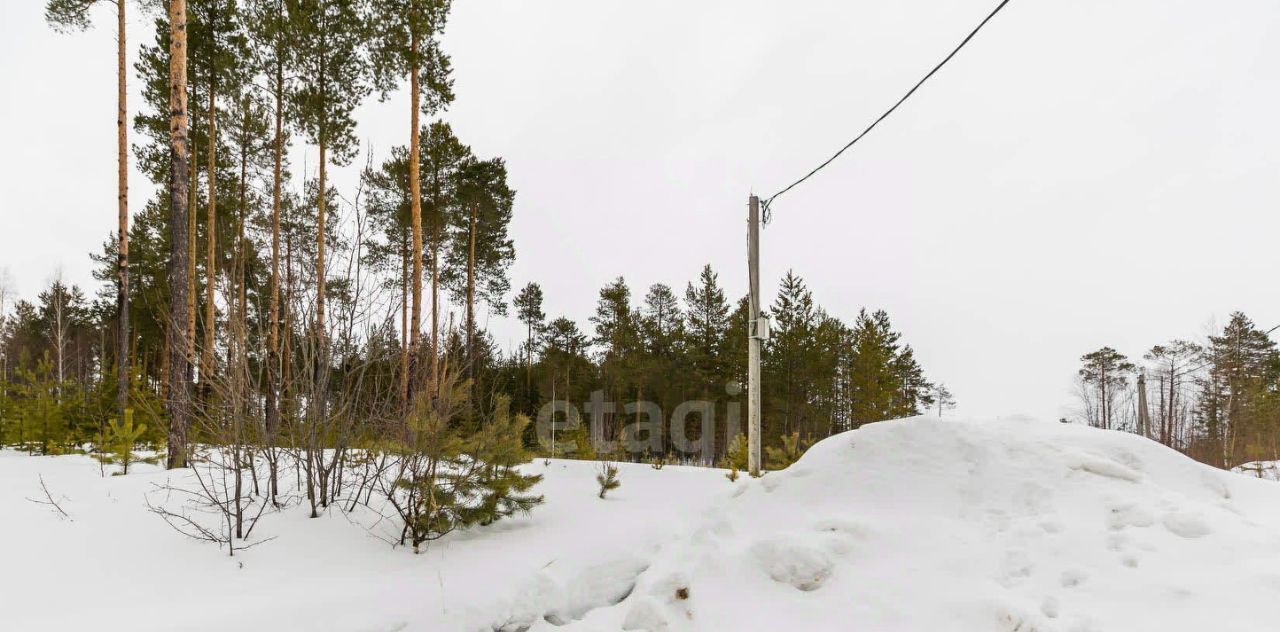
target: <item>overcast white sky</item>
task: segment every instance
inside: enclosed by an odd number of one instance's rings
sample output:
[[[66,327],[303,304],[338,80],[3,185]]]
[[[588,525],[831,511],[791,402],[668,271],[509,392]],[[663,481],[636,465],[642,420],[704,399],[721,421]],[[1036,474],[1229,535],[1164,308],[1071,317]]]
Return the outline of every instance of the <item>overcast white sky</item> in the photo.
[[[1070,383],[1081,354],[1107,344],[1133,356],[1170,337],[1202,335],[1205,323],[1239,308],[1267,328],[1280,323],[1276,277],[1280,148],[1280,6],[1270,0],[1073,0],[1015,0],[940,75],[843,159],[777,202],[774,222],[762,234],[762,268],[767,298],[787,268],[806,278],[819,304],[848,320],[862,307],[885,308],[916,350],[930,378],[950,384],[965,414],[1059,416],[1071,402]],[[504,155],[518,196],[513,231],[518,255],[512,286],[541,282],[550,313],[587,321],[600,285],[623,274],[639,296],[654,281],[682,287],[710,262],[733,295],[745,292],[745,204],[749,193],[770,194],[822,161],[894,101],[990,10],[996,0],[796,1],[457,0],[445,43],[456,68],[457,101],[446,117],[479,155]],[[91,287],[89,256],[115,227],[114,46],[105,7],[94,32],[62,36],[47,29],[37,0],[0,1],[0,259],[24,296],[33,296],[59,266],[69,279]],[[362,108],[360,134],[378,153],[405,142],[407,98]],[[130,203],[137,210],[152,193],[149,182],[135,174]],[[135,11],[130,25],[134,44],[150,38],[150,22]],[[491,325],[503,344],[519,337],[515,325],[495,319]]]

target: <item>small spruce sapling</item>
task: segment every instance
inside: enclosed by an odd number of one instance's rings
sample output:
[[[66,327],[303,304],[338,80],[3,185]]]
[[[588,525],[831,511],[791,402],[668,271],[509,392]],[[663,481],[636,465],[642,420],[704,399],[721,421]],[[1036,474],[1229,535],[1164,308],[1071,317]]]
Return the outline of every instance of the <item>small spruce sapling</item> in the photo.
[[[598,497],[603,500],[609,491],[615,490],[621,486],[621,482],[618,476],[618,466],[610,461],[605,460],[599,462],[599,472],[595,478],[600,487]]]
[[[109,462],[122,465],[122,470],[113,475],[127,475],[131,464],[139,458],[133,453],[133,448],[144,434],[147,428],[145,424],[135,425],[133,421],[133,409],[125,409],[123,423],[114,418],[109,421],[106,442],[107,454],[101,457]]]
[[[720,467],[725,469],[748,470],[748,452],[747,439],[744,434],[737,434],[727,447],[725,452],[720,461]]]
[[[780,437],[782,447],[766,447],[766,466],[768,470],[775,471],[784,469],[797,461],[808,447],[808,442],[803,442],[798,432]]]

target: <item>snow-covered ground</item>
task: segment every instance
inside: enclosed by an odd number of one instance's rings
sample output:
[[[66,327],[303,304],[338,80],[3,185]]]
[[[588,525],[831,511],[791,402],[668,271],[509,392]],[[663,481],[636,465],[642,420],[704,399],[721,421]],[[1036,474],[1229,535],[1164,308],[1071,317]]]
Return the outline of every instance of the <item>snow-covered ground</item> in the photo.
[[[418,556],[390,546],[338,511],[313,520],[299,507],[265,517],[254,537],[275,539],[230,558],[213,546],[183,538],[145,508],[144,495],[174,475],[148,467],[126,477],[99,478],[97,464],[83,457],[32,457],[0,451],[0,628],[16,630],[536,630],[792,630],[1124,632],[1271,629],[1280,618],[1280,484],[1205,467],[1138,436],[1054,423],[917,418],[876,424],[822,441],[786,471],[729,482],[720,470],[623,464],[620,489],[598,500],[592,462],[540,461],[526,466],[547,476],[540,488],[547,501],[530,515],[446,537]],[[40,475],[71,519],[26,498],[41,499]]]
[[[1237,466],[1233,471],[1245,475],[1275,481],[1280,481],[1280,461],[1254,461]]]

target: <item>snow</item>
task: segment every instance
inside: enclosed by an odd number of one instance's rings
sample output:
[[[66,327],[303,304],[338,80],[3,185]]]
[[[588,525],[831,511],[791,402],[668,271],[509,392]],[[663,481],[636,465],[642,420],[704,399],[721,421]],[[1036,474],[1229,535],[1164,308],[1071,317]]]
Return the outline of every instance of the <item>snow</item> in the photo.
[[[168,479],[184,485],[184,476],[142,466],[126,477],[99,477],[97,464],[83,457],[32,457],[0,450],[0,627],[11,629],[199,630],[228,629],[613,631],[618,630],[804,630],[1092,632],[1267,629],[1280,617],[1280,484],[1215,470],[1137,436],[1055,423],[915,418],[875,424],[821,441],[789,469],[730,483],[719,470],[620,464],[621,488],[598,500],[594,463],[539,459],[526,467],[547,477],[539,487],[547,501],[530,515],[448,536],[417,556],[374,537],[369,515],[332,512],[311,520],[301,506],[265,516],[253,539],[275,538],[230,558],[213,545],[183,538],[147,510],[143,498]],[[41,476],[70,519],[42,504]]]
[[[1256,461],[1243,464],[1232,469],[1238,473],[1274,481],[1280,481],[1280,461]]]

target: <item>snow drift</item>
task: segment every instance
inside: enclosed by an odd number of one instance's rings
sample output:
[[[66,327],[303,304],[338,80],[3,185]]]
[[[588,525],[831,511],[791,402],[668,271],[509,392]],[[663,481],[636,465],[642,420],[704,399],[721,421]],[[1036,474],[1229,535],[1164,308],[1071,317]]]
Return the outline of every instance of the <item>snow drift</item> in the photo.
[[[99,478],[97,465],[83,457],[38,458],[0,451],[0,629],[233,629],[597,631],[792,630],[1121,632],[1268,629],[1280,618],[1280,484],[1206,467],[1137,436],[1054,423],[916,418],[875,424],[822,441],[789,469],[731,483],[717,470],[623,464],[621,489],[597,500],[592,462],[536,461],[526,466],[547,476],[539,490],[548,500],[528,516],[449,536],[418,557],[370,536],[367,516],[332,513],[311,521],[300,508],[265,517],[261,538],[277,538],[229,559],[210,545],[183,539],[146,510],[143,498],[156,483],[182,476],[144,467],[131,476]],[[28,498],[40,498],[40,476],[71,517],[67,520]]]
[[[618,605],[588,613],[572,630],[710,630],[1043,631],[1232,630],[1267,627],[1280,620],[1280,486],[1209,468],[1138,436],[1075,426],[1027,421],[960,421],[917,418],[875,424],[819,442],[792,468],[738,484],[731,496],[713,503],[694,532],[664,548],[639,576],[632,594]],[[538,630],[566,629],[540,623]]]

